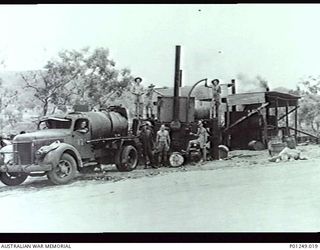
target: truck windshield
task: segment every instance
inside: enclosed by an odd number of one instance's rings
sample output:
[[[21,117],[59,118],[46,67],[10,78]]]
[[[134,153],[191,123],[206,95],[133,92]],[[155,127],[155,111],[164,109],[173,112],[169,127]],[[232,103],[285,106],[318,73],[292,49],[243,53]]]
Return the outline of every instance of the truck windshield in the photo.
[[[65,119],[46,119],[48,120],[44,120],[39,123],[39,128],[40,130],[47,129],[69,129],[71,126],[71,120]]]

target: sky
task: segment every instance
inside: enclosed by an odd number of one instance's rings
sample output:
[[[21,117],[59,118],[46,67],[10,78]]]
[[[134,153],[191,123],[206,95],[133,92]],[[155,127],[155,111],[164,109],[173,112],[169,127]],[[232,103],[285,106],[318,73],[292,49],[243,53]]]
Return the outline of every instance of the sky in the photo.
[[[191,85],[204,78],[212,79],[217,78],[226,83],[241,74],[251,78],[260,75],[268,81],[271,88],[280,87],[293,88],[301,78],[310,75],[320,75],[320,69],[318,61],[320,57],[320,35],[318,26],[320,22],[320,5],[286,4],[248,4],[206,5],[189,4],[169,5],[144,4],[120,5],[90,5],[0,5],[0,61],[4,60],[3,70],[25,70],[41,68],[47,60],[57,56],[58,51],[65,49],[78,49],[88,46],[92,48],[103,46],[109,48],[111,56],[119,68],[127,67],[131,69],[133,75],[142,77],[145,85],[152,83],[158,86],[173,86],[174,75],[175,45],[181,45],[181,67],[183,71],[183,85]]]

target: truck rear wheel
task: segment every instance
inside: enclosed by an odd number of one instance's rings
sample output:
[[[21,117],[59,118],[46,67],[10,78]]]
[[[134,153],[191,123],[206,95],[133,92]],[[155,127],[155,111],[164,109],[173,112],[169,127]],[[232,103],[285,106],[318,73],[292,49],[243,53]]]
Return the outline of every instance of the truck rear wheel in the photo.
[[[77,165],[75,160],[70,154],[66,153],[64,153],[61,157],[57,166],[55,166],[52,170],[48,172],[47,176],[48,178],[52,183],[57,185],[66,184],[72,180],[75,177],[77,169]]]
[[[128,146],[124,146],[123,150],[120,150],[117,155],[116,158],[116,165],[118,170],[122,172],[126,171],[130,171],[134,170],[137,166],[138,162],[138,154],[137,150],[134,146],[130,145],[126,145]]]
[[[0,178],[1,182],[8,186],[14,186],[22,184],[27,178],[28,176],[28,174],[21,172],[1,172],[0,174]]]

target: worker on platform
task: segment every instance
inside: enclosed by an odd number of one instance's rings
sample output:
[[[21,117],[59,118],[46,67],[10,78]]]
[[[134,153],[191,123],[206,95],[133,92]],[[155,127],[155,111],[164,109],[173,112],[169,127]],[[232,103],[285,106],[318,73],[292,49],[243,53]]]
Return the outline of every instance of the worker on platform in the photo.
[[[207,130],[203,125],[203,123],[204,122],[200,121],[198,123],[198,129],[196,134],[192,133],[189,134],[193,135],[198,136],[198,138],[194,140],[189,141],[187,152],[189,152],[191,147],[191,145],[195,144],[199,145],[202,154],[202,158],[201,161],[206,161],[207,152],[207,148],[208,136],[209,134]]]
[[[142,118],[143,116],[143,98],[144,90],[142,84],[141,86],[142,78],[138,77],[134,79],[134,83],[131,92],[134,96],[135,112],[135,116],[138,118]]]
[[[147,118],[152,118],[154,116],[153,111],[153,99],[155,90],[154,89],[155,85],[154,84],[150,84],[152,85],[149,85],[147,90],[145,94],[146,100],[146,104],[145,106],[146,110],[146,114]]]
[[[153,131],[151,123],[148,121],[143,124],[142,125],[140,134],[140,138],[142,145],[142,150],[145,163],[145,168],[148,168],[149,166],[153,168],[157,168],[156,167],[154,163],[153,148],[154,148],[153,137]]]
[[[166,129],[164,124],[162,124],[159,131],[157,133],[156,140],[157,146],[157,150],[159,154],[158,162],[160,166],[168,166],[167,157],[170,147],[171,141],[169,133]]]
[[[213,102],[213,106],[212,109],[213,115],[212,117],[218,118],[220,122],[219,116],[220,98],[221,92],[221,88],[220,83],[218,79],[214,79],[211,83],[212,83],[212,91],[213,99],[212,97]]]

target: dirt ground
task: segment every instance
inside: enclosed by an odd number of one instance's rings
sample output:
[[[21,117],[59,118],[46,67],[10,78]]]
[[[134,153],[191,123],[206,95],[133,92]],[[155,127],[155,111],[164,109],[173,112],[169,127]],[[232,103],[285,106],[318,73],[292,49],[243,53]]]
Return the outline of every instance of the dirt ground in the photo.
[[[293,161],[277,163],[268,162],[268,151],[230,151],[230,159],[183,166],[178,168],[142,169],[142,165],[135,171],[124,173],[118,172],[115,167],[108,167],[105,173],[80,174],[70,185],[56,186],[52,185],[43,177],[30,178],[22,185],[15,187],[0,186],[0,196],[2,215],[2,221],[0,225],[0,232],[316,232],[320,231],[320,199],[318,194],[320,190],[320,145],[309,145],[298,147],[308,159],[304,161]]]

